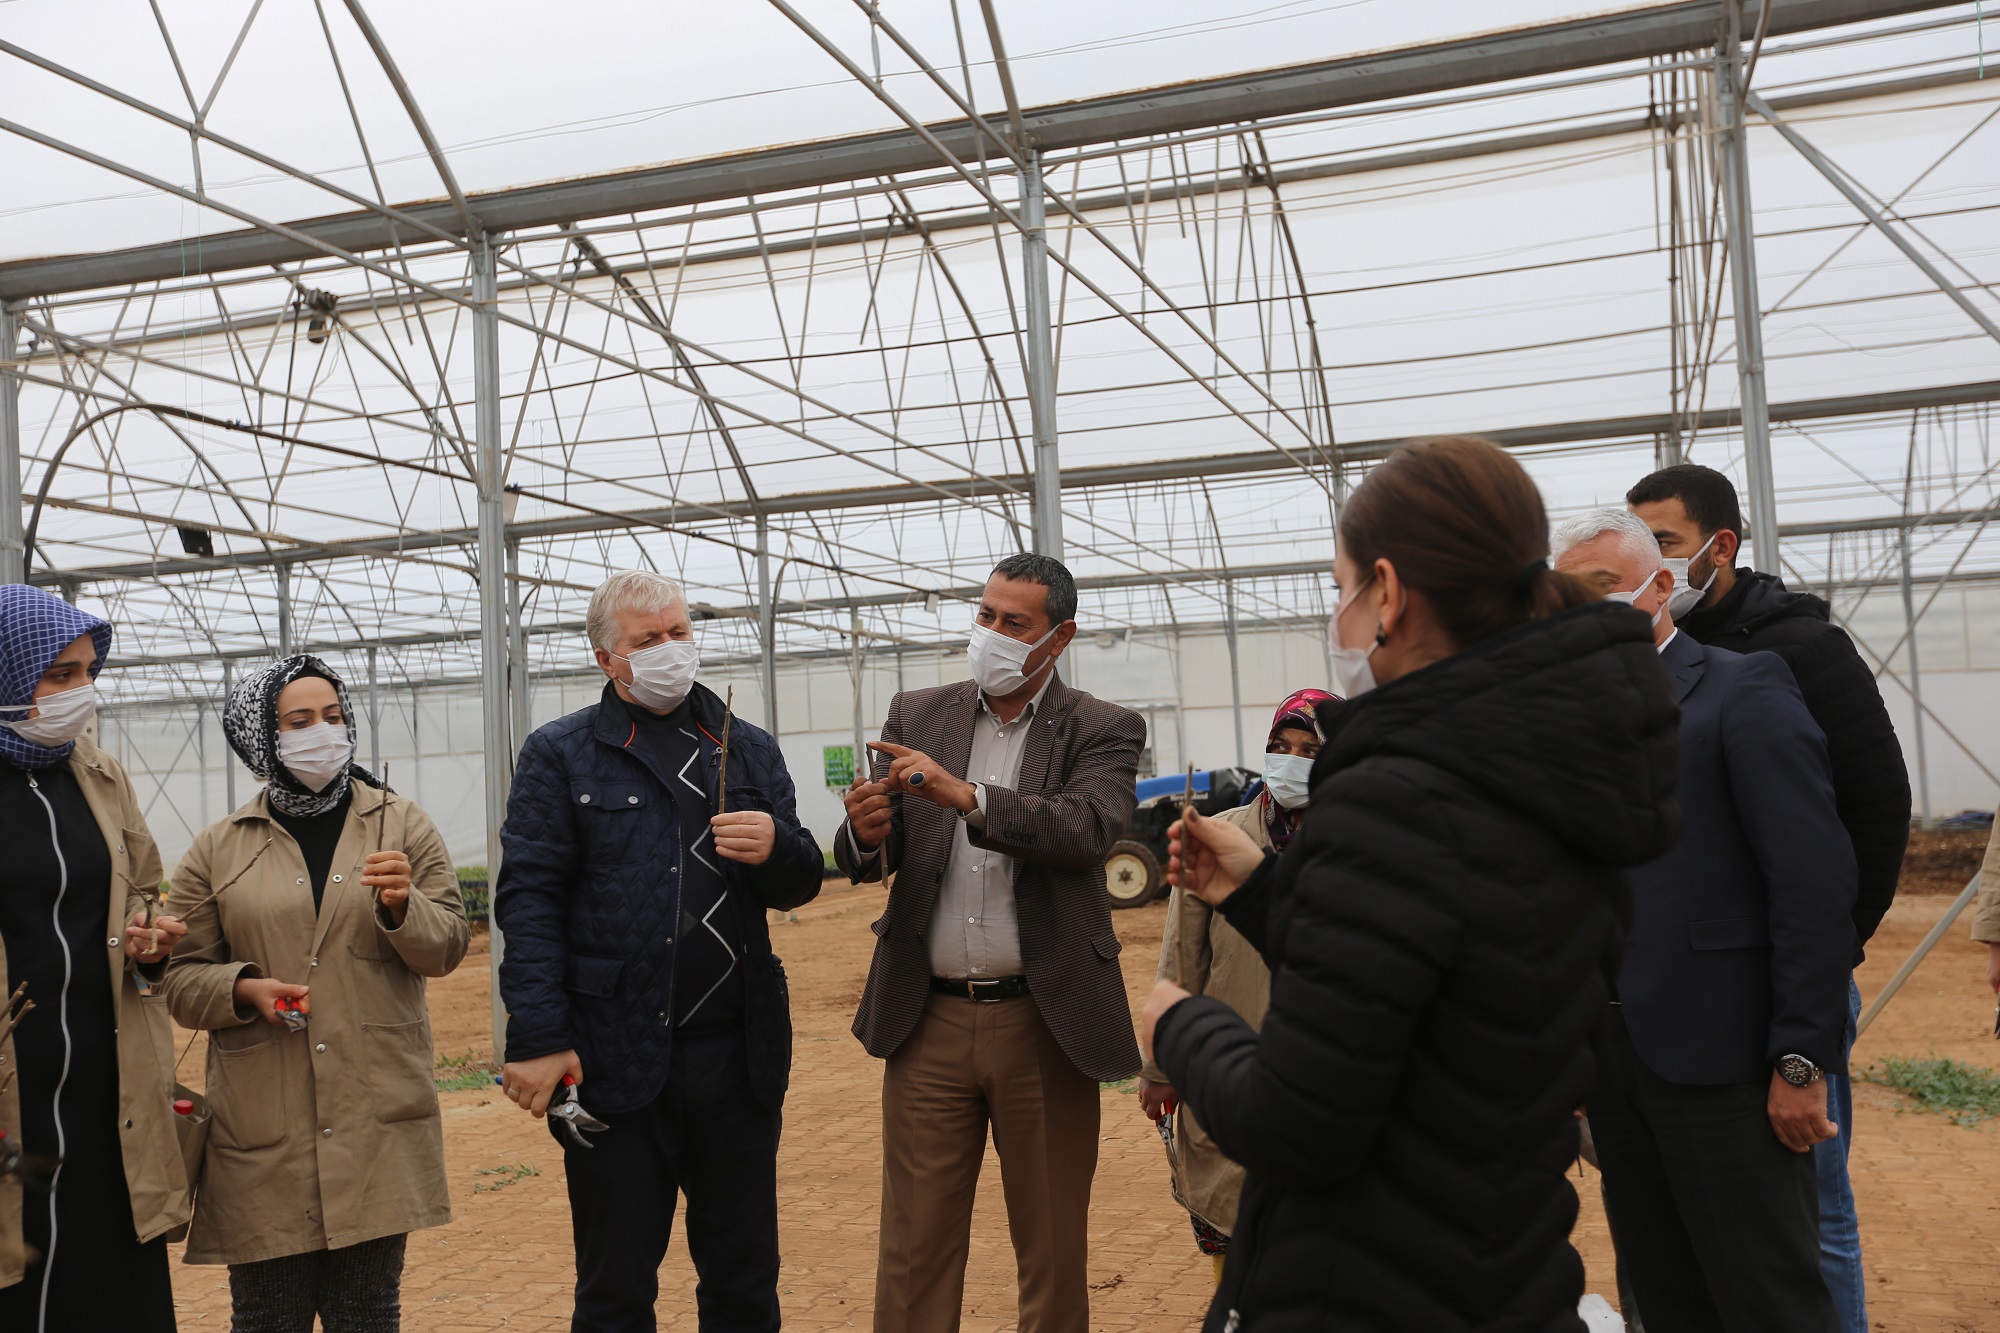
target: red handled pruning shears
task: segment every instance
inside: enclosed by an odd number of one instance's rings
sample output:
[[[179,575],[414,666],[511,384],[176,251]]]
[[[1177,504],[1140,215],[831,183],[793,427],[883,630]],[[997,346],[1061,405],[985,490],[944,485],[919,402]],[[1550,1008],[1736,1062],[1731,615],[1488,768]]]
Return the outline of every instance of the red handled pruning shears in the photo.
[[[579,1131],[602,1132],[610,1127],[583,1109],[579,1101],[574,1077],[564,1074],[562,1081],[564,1091],[546,1113],[558,1123],[559,1127],[569,1141],[580,1147],[588,1149],[594,1147]]]
[[[304,999],[299,997],[281,996],[273,1000],[273,1008],[284,1026],[290,1031],[303,1031],[307,1028],[309,1011]]]
[[[565,1138],[576,1146],[588,1149],[595,1146],[582,1136],[584,1131],[595,1133],[605,1131],[609,1126],[584,1110],[578,1100],[575,1077],[565,1074],[562,1079],[562,1091],[548,1108],[546,1114],[557,1123]],[[504,1084],[504,1077],[496,1075],[494,1083]]]

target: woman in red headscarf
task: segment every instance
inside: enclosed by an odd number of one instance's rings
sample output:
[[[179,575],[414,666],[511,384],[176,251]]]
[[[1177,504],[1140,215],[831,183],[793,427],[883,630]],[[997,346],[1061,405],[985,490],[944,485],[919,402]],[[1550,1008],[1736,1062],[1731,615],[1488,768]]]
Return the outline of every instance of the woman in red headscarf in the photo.
[[[1157,975],[1194,993],[1217,997],[1257,1028],[1268,1005],[1270,974],[1257,950],[1218,913],[1199,898],[1175,886],[1170,897]],[[1168,1143],[1176,1198],[1189,1210],[1198,1250],[1213,1257],[1218,1280],[1236,1213],[1245,1170],[1224,1156],[1188,1111],[1174,1112],[1178,1097],[1163,1072],[1149,1062],[1140,1075],[1140,1100],[1147,1117],[1163,1124]],[[1283,851],[1299,826],[1308,797],[1310,769],[1325,736],[1322,710],[1339,708],[1341,700],[1324,690],[1303,689],[1288,697],[1276,711],[1266,744],[1265,781],[1250,802],[1215,817],[1244,829],[1261,846]]]

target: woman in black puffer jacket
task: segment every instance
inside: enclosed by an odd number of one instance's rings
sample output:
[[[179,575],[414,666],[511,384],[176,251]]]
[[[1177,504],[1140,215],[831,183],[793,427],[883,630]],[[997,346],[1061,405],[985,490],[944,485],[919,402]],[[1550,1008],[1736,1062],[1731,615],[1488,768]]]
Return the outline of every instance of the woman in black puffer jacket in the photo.
[[[1546,566],[1547,524],[1539,493],[1513,458],[1481,439],[1445,438],[1403,446],[1349,500],[1340,525],[1336,574],[1343,597],[1330,627],[1347,707],[1329,716],[1304,826],[1283,857],[1265,857],[1235,828],[1198,817],[1174,829],[1176,880],[1212,903],[1261,950],[1275,977],[1261,1035],[1220,1003],[1160,982],[1141,1021],[1155,1058],[1226,1154],[1249,1169],[1227,1267],[1205,1327],[1212,1333],[1324,1330],[1581,1330],[1582,1263],[1567,1241],[1578,1203],[1563,1174],[1577,1154],[1576,1111],[1593,1079],[1588,1039],[1622,943],[1629,894],[1624,868],[1661,856],[1677,836],[1675,710],[1645,616],[1592,595]]]

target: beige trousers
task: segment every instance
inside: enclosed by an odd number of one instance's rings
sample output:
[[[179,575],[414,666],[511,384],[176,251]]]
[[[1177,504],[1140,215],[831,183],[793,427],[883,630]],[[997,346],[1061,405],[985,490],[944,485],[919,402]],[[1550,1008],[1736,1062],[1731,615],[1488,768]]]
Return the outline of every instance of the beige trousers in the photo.
[[[1064,1055],[1030,996],[990,1003],[933,994],[917,1027],[884,1066],[883,1182],[874,1333],[954,1333],[959,1328],[974,1199],[989,1125],[1001,1164],[1003,1190],[1017,1263],[1020,1333],[1088,1333],[1087,1236],[1090,1189],[1097,1159],[1100,1119],[1099,1088]]]

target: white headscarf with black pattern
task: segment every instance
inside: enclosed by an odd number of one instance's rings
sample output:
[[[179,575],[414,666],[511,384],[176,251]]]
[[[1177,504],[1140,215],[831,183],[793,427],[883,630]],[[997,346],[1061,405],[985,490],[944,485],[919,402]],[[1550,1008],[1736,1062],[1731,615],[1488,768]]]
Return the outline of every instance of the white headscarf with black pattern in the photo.
[[[300,654],[277,661],[247,675],[233,686],[226,702],[221,723],[230,746],[252,773],[266,782],[270,804],[282,813],[297,817],[317,816],[338,807],[348,794],[351,779],[386,790],[382,781],[355,762],[317,793],[304,785],[287,769],[278,755],[277,697],[287,685],[303,677],[319,677],[335,688],[351,748],[356,743],[356,719],[343,682],[321,659],[309,654]]]

